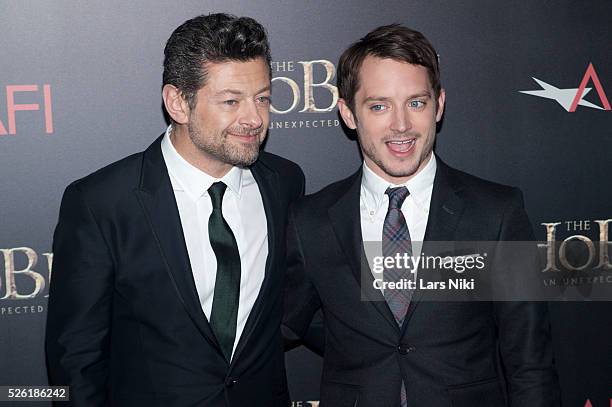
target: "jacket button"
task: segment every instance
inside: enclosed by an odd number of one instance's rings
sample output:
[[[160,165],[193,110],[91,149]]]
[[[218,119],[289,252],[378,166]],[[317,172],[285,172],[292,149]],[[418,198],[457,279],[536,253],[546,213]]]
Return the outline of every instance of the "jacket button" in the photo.
[[[406,345],[399,345],[397,349],[398,349],[398,353],[402,355],[406,355],[407,354],[415,351],[416,350],[414,347]]]
[[[230,378],[232,377],[228,378],[227,378],[225,382],[225,387],[230,388],[234,386],[237,382],[238,381],[234,378]]]

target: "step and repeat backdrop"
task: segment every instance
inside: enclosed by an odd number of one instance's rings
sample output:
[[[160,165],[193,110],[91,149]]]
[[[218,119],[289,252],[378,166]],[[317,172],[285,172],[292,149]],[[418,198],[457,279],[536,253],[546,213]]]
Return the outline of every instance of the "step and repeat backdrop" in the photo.
[[[109,1],[102,2],[69,0],[47,1],[0,1],[0,347],[0,385],[42,385],[47,383],[43,347],[48,289],[52,273],[51,243],[63,189],[72,181],[126,155],[142,150],[166,129],[160,94],[164,43],[176,26],[195,15],[221,11],[254,17],[267,28],[273,51],[273,116],[266,149],[299,163],[307,176],[307,193],[352,173],[360,164],[358,146],[343,130],[337,111],[336,64],[342,50],[377,26],[397,22],[424,32],[438,50],[447,102],[446,111],[435,152],[449,164],[482,177],[522,188],[535,232],[546,249],[574,241],[594,249],[579,265],[564,257],[563,250],[549,250],[547,283],[574,287],[583,281],[566,273],[560,279],[554,268],[577,272],[609,257],[612,210],[612,53],[610,49],[612,4],[609,0],[578,2],[568,0],[529,2],[488,1],[340,1],[214,0],[169,2],[157,0]],[[588,291],[583,302],[551,302],[554,347],[565,407],[612,407],[612,303],[588,300]],[[294,406],[318,406],[321,359],[303,347],[287,353],[288,375]],[[602,270],[589,284],[612,284],[612,270]]]

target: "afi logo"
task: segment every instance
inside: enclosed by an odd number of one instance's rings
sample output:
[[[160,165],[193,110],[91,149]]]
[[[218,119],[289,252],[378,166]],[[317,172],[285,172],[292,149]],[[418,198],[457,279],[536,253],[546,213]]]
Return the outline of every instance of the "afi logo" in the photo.
[[[587,399],[585,404],[584,407],[595,407],[597,406],[593,406],[593,405],[589,399]],[[612,407],[612,399],[610,399],[610,407]]]
[[[40,111],[41,107],[39,103],[16,103],[15,99],[15,95],[19,93],[31,92],[40,93],[39,85],[6,85],[6,96],[7,126],[5,126],[0,117],[0,136],[9,134],[14,136],[17,132],[16,119],[16,112],[21,111]],[[44,119],[45,131],[48,135],[53,133],[53,118],[52,107],[51,88],[49,84],[42,85],[42,109],[44,113]],[[37,95],[39,100],[41,95]],[[20,118],[24,115],[20,113]]]
[[[532,78],[541,86],[542,90],[518,91],[521,93],[549,99],[556,100],[567,112],[575,112],[578,105],[596,109],[610,111],[612,109],[598,76],[592,63],[589,64],[578,88],[561,89],[547,83],[534,77]],[[584,97],[591,91],[592,87],[585,87],[591,80],[600,100],[602,107],[585,100]]]

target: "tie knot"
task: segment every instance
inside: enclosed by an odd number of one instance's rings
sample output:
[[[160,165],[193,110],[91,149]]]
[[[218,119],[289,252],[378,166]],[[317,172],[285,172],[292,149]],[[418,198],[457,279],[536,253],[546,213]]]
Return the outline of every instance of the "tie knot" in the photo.
[[[223,197],[227,187],[226,183],[220,182],[214,182],[208,190],[211,199],[213,210],[221,210]]]
[[[404,201],[409,194],[408,188],[404,187],[397,187],[395,188],[388,188],[385,192],[389,197],[389,209],[400,209]]]

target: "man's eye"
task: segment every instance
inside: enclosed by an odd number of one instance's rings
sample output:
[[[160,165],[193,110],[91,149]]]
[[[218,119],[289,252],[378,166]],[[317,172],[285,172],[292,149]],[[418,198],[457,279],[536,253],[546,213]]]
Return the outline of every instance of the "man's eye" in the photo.
[[[268,96],[262,96],[257,98],[258,102],[262,104],[270,104],[271,100],[272,99]]]
[[[409,102],[409,107],[417,109],[421,108],[425,106],[425,102],[420,100],[414,100]]]
[[[231,106],[236,104],[239,102],[236,100],[226,100],[225,99],[224,104]]]
[[[375,112],[382,111],[386,109],[386,106],[385,106],[381,104],[375,104],[377,105],[372,105],[370,108],[370,110],[375,111]]]

